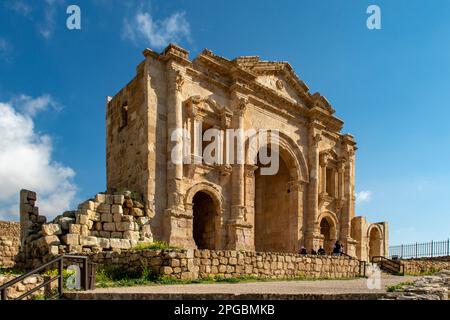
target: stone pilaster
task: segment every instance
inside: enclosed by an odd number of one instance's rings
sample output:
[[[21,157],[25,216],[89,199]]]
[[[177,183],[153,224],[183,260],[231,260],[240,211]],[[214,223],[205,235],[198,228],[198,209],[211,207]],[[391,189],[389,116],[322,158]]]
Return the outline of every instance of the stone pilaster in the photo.
[[[307,210],[305,237],[305,246],[308,250],[315,249],[317,250],[320,242],[320,232],[318,229],[319,203],[319,177],[320,161],[319,157],[320,153],[319,144],[322,139],[321,130],[322,126],[319,122],[314,122],[310,125],[309,132],[309,137],[310,141],[309,146],[310,179],[308,187],[307,204],[308,212]]]

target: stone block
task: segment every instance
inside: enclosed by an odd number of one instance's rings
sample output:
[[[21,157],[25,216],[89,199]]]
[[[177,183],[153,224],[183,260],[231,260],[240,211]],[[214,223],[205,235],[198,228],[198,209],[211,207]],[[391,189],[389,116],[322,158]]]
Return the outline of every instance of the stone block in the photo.
[[[132,208],[133,206],[133,201],[130,199],[126,199],[124,202],[124,207],[128,208]]]
[[[120,239],[123,238],[123,233],[121,232],[111,232],[111,238],[116,238]]]
[[[160,270],[161,274],[165,275],[169,275],[173,273],[173,271],[172,267],[168,266],[162,266]]]
[[[50,235],[52,236],[47,236],[39,238],[38,243],[37,243],[39,247],[41,247],[53,245],[59,245],[60,243],[60,242],[59,238],[55,235]]]
[[[61,226],[58,224],[45,224],[43,225],[42,226],[42,232],[44,236],[57,235],[61,234],[62,233]]]
[[[76,222],[77,224],[86,225],[88,221],[89,220],[88,215],[82,214],[76,214]]]
[[[127,239],[134,240],[138,241],[140,239],[140,235],[138,231],[124,231],[123,234],[123,238]]]
[[[121,223],[116,223],[116,227],[117,231],[134,231],[134,223],[132,222],[119,222]]]
[[[123,214],[123,210],[122,206],[117,204],[113,204],[111,208],[112,215],[113,214]]]
[[[101,216],[101,221],[104,222],[112,222],[113,220],[113,215],[110,213],[102,213]]]
[[[124,203],[125,199],[124,195],[114,195],[114,204],[117,204],[122,205]]]
[[[92,246],[97,246],[98,244],[98,239],[97,237],[89,236],[80,236],[80,245],[83,246],[91,247]]]
[[[103,229],[103,223],[101,222],[95,222],[94,227],[96,231],[102,231]]]
[[[104,238],[99,238],[98,241],[98,246],[99,244],[100,248],[105,249],[109,249],[110,247],[110,239]]]
[[[81,225],[81,230],[80,234],[83,236],[89,236],[90,231],[89,230],[88,226],[86,225]]]
[[[102,214],[105,213],[111,213],[111,205],[106,203],[103,203],[99,204],[97,208],[97,212],[102,213]]]
[[[111,238],[110,240],[110,244],[111,248],[116,249],[129,249],[131,248],[131,244],[129,240],[127,239],[117,239]]]
[[[79,245],[79,234],[72,234],[70,233],[63,236],[62,235],[62,240],[64,244],[69,245]]]
[[[106,195],[104,194],[97,194],[95,197],[95,201],[99,203],[104,203],[106,200]]]
[[[78,207],[80,209],[90,210],[95,211],[95,205],[94,201],[89,200],[87,201],[86,201],[80,204]]]
[[[111,232],[107,231],[99,231],[99,233],[100,237],[105,238],[110,238],[111,236]]]
[[[113,213],[113,222],[121,222],[122,220],[123,215],[119,213],[115,213],[114,215]]]
[[[131,213],[134,217],[143,217],[144,215],[144,213],[142,209],[138,208],[132,208]]]
[[[107,223],[103,223],[103,229],[104,231],[108,231],[112,232],[116,231],[116,223],[112,222],[105,222]]]

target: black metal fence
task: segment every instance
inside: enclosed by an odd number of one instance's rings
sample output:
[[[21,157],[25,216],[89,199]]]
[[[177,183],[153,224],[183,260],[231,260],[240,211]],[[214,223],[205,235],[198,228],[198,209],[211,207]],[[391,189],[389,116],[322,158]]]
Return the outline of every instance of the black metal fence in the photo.
[[[399,258],[412,258],[431,257],[446,256],[450,256],[450,239],[442,241],[433,241],[425,243],[419,243],[402,245],[394,246],[389,247],[389,257],[391,258],[396,256]]]

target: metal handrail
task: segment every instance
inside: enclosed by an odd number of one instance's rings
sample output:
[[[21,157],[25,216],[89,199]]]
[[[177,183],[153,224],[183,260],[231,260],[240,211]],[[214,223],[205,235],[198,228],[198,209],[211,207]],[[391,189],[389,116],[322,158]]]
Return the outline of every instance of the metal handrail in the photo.
[[[387,258],[383,256],[376,256],[372,257],[372,263],[378,263],[380,264],[380,268],[383,269],[387,270],[391,272],[395,272],[404,275],[404,266],[401,262],[392,260]]]
[[[64,259],[78,259],[83,260],[83,276],[81,285],[86,291],[88,286],[88,256],[66,255],[60,255],[44,264],[20,276],[15,278],[0,286],[1,300],[7,300],[7,289],[17,283],[33,275],[54,264],[54,263],[58,263],[58,275],[49,279],[45,281],[41,284],[23,294],[14,300],[20,300],[30,295],[41,288],[47,285],[56,280],[58,280],[58,297],[61,297],[63,294],[63,265]]]

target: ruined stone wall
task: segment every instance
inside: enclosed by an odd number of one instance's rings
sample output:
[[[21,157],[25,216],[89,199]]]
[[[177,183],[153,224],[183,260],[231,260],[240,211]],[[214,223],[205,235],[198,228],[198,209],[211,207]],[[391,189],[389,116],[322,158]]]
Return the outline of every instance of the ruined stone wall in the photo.
[[[45,223],[45,217],[39,215],[37,208],[26,199],[30,191],[22,190],[21,199],[29,204],[22,204],[21,208],[26,211],[21,212],[22,219],[29,219],[29,228],[24,231],[22,254],[24,267],[29,268],[37,266],[59,254],[68,253],[82,253],[86,254],[108,250],[129,249],[140,242],[149,242],[153,241],[148,218],[145,214],[143,203],[133,199],[131,193],[127,192],[123,194],[97,194],[94,199],[86,201],[79,205],[77,211],[68,211],[58,216],[49,223]],[[40,221],[39,223],[30,221]]]
[[[405,259],[401,261],[404,267],[405,274],[416,274],[431,273],[436,272],[442,270],[450,270],[450,256],[444,257],[425,258],[411,259]]]
[[[18,222],[14,222],[0,221],[0,268],[9,268],[14,266],[16,261],[16,256],[18,255],[20,247],[20,225]]]
[[[147,267],[159,274],[180,279],[190,279],[207,278],[213,276],[219,276],[227,278],[235,277],[250,276],[265,278],[284,278],[307,277],[319,278],[323,277],[338,278],[355,277],[359,276],[359,261],[345,257],[300,255],[296,254],[229,251],[207,250],[130,250],[119,252],[101,252],[91,255],[92,261],[97,263],[101,266],[115,266],[130,270],[134,270]]]

